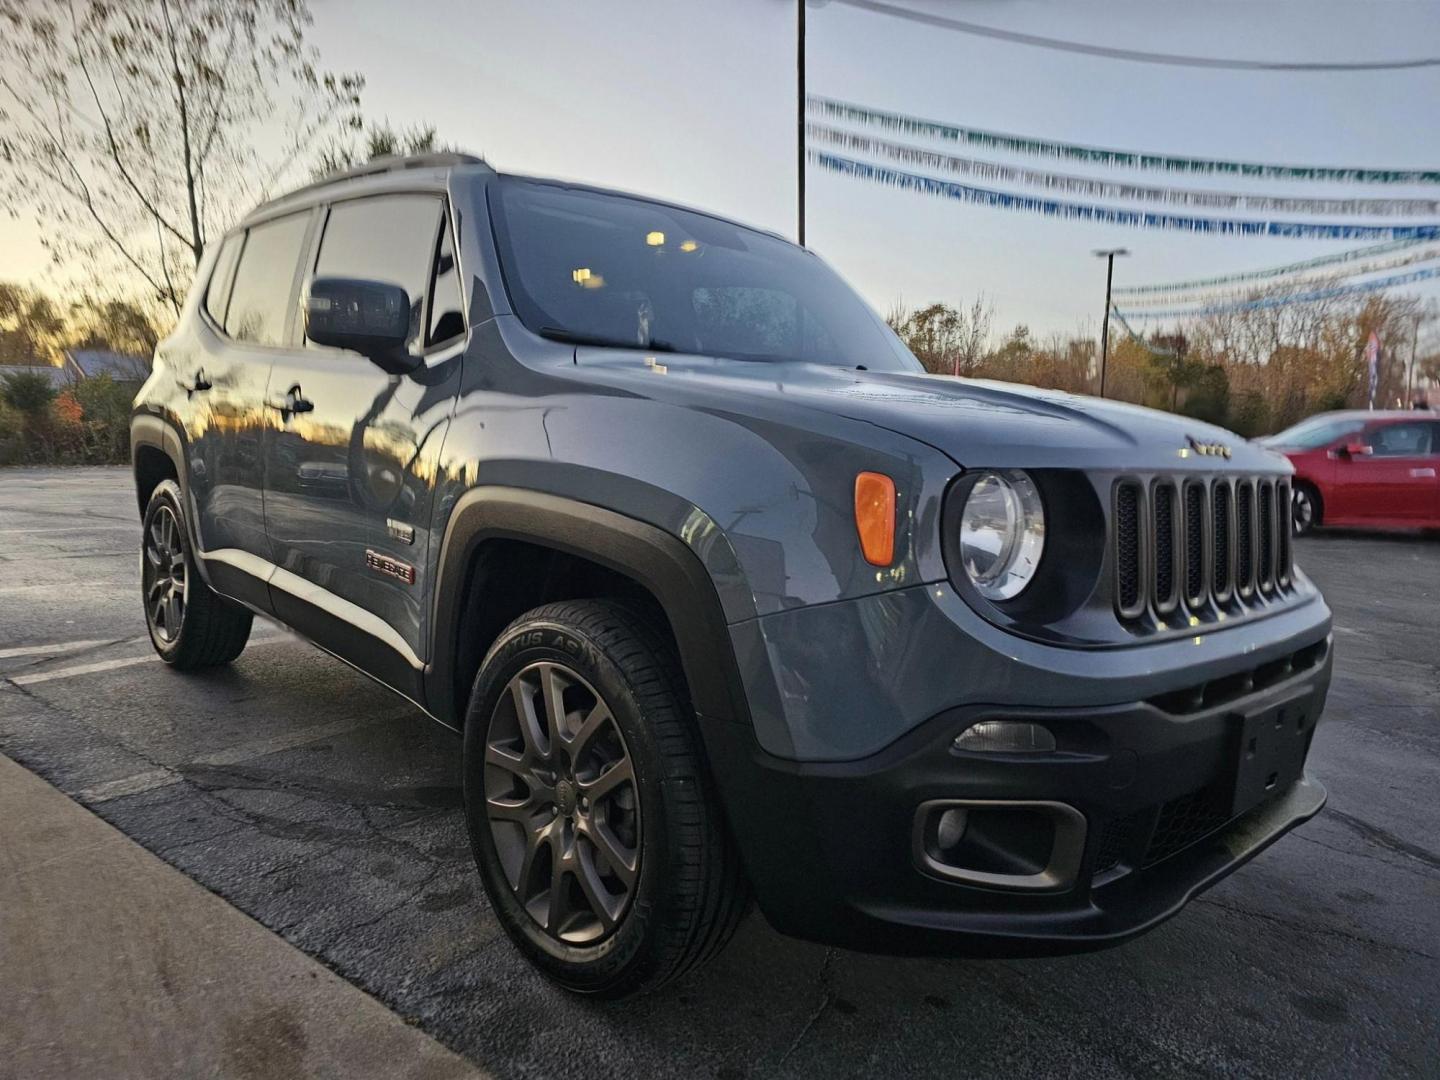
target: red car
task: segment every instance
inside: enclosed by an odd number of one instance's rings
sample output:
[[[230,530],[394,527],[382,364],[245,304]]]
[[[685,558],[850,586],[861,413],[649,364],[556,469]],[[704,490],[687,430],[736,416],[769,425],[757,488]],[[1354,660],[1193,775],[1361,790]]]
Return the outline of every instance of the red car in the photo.
[[[1298,536],[1320,525],[1398,528],[1440,528],[1440,415],[1430,411],[1348,411],[1319,414],[1279,433],[1257,441],[1287,456],[1294,466],[1293,505],[1295,531]]]

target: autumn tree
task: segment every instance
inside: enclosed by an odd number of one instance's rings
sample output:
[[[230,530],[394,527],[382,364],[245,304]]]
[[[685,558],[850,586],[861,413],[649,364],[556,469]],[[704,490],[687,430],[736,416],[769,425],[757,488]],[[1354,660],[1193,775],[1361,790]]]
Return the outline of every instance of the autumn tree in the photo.
[[[177,312],[210,237],[303,168],[324,138],[359,125],[360,76],[323,71],[307,37],[312,20],[305,0],[72,0],[42,4],[28,0],[0,0],[0,199],[9,211],[31,213],[56,264],[84,265],[97,279],[118,269],[139,278],[158,302]]]
[[[347,132],[344,136],[333,139],[320,151],[311,169],[312,179],[318,179],[383,157],[436,153],[455,149],[438,141],[436,126],[428,124],[415,125],[407,128],[395,128],[387,121],[367,126],[362,133]]]
[[[991,304],[981,295],[967,308],[954,308],[941,302],[911,312],[899,306],[891,311],[888,321],[929,373],[974,376],[985,354],[994,313]]]
[[[87,295],[70,302],[66,337],[67,347],[79,349],[100,349],[147,359],[153,355],[160,335],[154,320],[142,305],[123,299],[103,299]]]
[[[19,365],[40,365],[56,363],[65,325],[64,318],[50,298],[36,291],[17,284],[0,282],[0,364]]]

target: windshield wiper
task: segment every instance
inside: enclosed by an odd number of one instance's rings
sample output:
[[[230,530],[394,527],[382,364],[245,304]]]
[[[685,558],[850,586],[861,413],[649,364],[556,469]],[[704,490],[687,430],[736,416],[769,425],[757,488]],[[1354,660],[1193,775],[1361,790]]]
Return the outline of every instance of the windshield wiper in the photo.
[[[573,344],[626,349],[644,351],[673,353],[679,351],[673,344],[652,338],[646,343],[618,339],[560,328],[545,326],[536,331],[540,336],[552,340]]]

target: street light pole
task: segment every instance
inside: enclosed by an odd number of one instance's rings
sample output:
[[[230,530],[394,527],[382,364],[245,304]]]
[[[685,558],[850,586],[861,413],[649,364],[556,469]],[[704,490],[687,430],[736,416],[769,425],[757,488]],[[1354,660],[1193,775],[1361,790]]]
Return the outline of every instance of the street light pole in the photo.
[[[1111,307],[1111,292],[1114,260],[1116,256],[1125,256],[1129,254],[1128,250],[1123,248],[1099,249],[1093,251],[1094,256],[1107,258],[1106,291],[1104,313],[1102,324],[1102,350],[1100,368],[1100,397],[1105,397],[1106,369],[1108,358],[1108,326]]]
[[[803,247],[806,241],[805,217],[806,179],[806,0],[797,0],[797,184],[798,206],[798,244]]]

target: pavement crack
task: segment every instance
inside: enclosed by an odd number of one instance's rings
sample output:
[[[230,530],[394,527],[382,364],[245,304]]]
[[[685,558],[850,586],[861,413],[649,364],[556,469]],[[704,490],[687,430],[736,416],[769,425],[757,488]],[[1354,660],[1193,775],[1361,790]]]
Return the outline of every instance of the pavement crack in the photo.
[[[1283,927],[1300,934],[1336,938],[1369,948],[1377,948],[1430,960],[1440,960],[1439,956],[1408,946],[1396,944],[1330,927],[1309,926],[1288,920],[1275,915],[1201,896],[1192,902],[1198,905],[1214,907],[1233,914],[1259,920]]]
[[[797,1050],[820,1019],[834,1001],[834,991],[830,973],[836,953],[836,949],[827,947],[818,974],[818,980],[822,990],[822,996],[817,1006],[810,1014],[776,1065],[777,1070],[781,1068]]]
[[[1440,856],[1424,848],[1406,841],[1386,830],[1342,811],[1330,809],[1327,815],[1345,825],[1364,839],[1375,845],[1411,858],[1435,870],[1440,870]]]
[[[1293,835],[1296,840],[1314,845],[1330,852],[1352,858],[1356,858],[1374,862],[1396,872],[1420,878],[1427,882],[1432,882],[1434,875],[1412,865],[1408,862],[1398,862],[1367,850],[1353,850],[1326,843],[1312,836],[1297,831]]]

